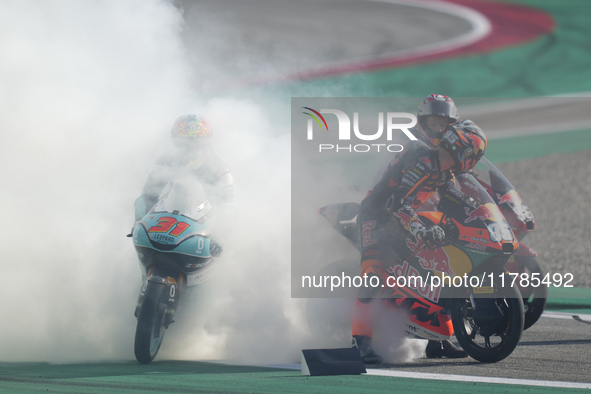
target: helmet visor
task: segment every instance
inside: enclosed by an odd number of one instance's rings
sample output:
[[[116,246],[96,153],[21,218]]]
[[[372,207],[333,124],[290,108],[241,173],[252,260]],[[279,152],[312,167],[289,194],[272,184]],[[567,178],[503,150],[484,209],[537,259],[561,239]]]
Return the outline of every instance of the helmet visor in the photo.
[[[437,101],[430,101],[432,102],[427,102],[421,105],[421,115],[436,115],[448,117],[457,120],[458,116],[457,110],[455,105],[451,105],[447,102]]]

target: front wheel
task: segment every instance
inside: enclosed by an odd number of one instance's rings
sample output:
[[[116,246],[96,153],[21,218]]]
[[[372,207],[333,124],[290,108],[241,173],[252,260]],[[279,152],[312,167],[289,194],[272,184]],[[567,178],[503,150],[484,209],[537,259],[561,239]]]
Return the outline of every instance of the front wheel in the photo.
[[[510,355],[519,343],[523,331],[524,321],[524,307],[522,298],[518,289],[513,287],[494,287],[494,294],[490,295],[495,298],[475,300],[476,308],[469,298],[458,298],[453,300],[452,313],[452,322],[457,340],[470,357],[482,362],[496,362],[504,359]],[[478,318],[477,310],[481,304],[483,308],[494,309],[496,318]]]
[[[166,305],[161,302],[162,293],[167,286],[163,283],[149,282],[148,283],[143,300],[138,315],[138,319],[135,337],[134,351],[137,361],[143,364],[150,363],[156,356],[160,348],[165,331],[165,315]]]

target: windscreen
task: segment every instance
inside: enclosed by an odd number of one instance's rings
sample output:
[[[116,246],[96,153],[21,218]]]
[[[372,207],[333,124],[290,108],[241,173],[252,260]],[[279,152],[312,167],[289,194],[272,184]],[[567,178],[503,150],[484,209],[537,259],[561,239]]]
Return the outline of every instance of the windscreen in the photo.
[[[166,212],[180,214],[196,221],[202,218],[210,212],[213,207],[205,197],[205,193],[203,187],[199,181],[194,178],[182,178],[176,180],[171,186],[169,191],[162,196],[154,208],[154,212]]]

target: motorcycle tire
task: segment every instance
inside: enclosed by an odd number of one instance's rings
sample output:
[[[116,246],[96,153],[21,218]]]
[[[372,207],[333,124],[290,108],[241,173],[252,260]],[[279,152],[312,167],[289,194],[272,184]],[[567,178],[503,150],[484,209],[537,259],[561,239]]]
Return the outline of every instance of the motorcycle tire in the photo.
[[[482,362],[498,362],[509,356],[516,348],[522,335],[524,323],[524,311],[523,300],[519,291],[516,287],[508,287],[494,286],[494,301],[503,315],[503,319],[493,333],[482,335],[480,331],[488,328],[478,326],[472,316],[474,309],[469,298],[457,298],[453,300],[452,309],[452,322],[457,340],[470,357]],[[511,283],[512,276],[506,276],[504,284]]]
[[[540,286],[534,287],[530,282],[530,287],[522,288],[520,290],[522,294],[525,312],[525,317],[524,330],[528,329],[538,321],[544,311],[546,305],[548,294],[548,286],[541,284]],[[536,257],[532,256],[516,256],[516,261],[519,265],[521,273],[525,272],[528,273],[531,279],[531,274],[539,273],[539,278],[543,279],[547,272]]]
[[[166,287],[164,283],[148,282],[142,304],[139,310],[136,332],[135,336],[134,351],[137,361],[143,364],[148,364],[155,358],[160,348],[164,336],[165,330],[164,326],[166,305],[161,302],[162,294]]]

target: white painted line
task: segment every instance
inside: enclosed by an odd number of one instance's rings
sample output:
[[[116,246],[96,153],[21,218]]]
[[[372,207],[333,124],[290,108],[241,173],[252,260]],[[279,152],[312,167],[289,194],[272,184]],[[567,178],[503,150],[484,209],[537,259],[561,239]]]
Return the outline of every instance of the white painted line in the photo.
[[[587,314],[570,313],[558,312],[549,311],[545,311],[542,315],[542,317],[557,319],[569,320],[573,320],[574,316],[578,316],[579,319],[586,321],[591,321],[591,315]]]
[[[566,388],[591,389],[591,383],[584,383],[534,380],[488,377],[457,375],[414,372],[397,371],[376,369],[370,369],[367,373],[368,375],[406,378],[423,379],[451,381],[468,382],[519,385],[549,387]]]
[[[397,4],[432,10],[447,14],[464,19],[471,25],[472,29],[468,32],[462,35],[446,40],[435,43],[419,46],[389,53],[385,58],[412,57],[419,55],[432,54],[444,52],[474,43],[482,39],[491,33],[491,25],[488,19],[482,14],[474,9],[456,4],[423,0],[368,0],[368,1]]]
[[[489,140],[513,138],[528,136],[550,134],[581,130],[587,129],[591,128],[591,120],[567,122],[557,124],[552,124],[541,126],[538,125],[534,126],[529,126],[512,129],[494,130],[494,129],[486,131],[487,139]],[[471,117],[465,117],[469,119]]]
[[[538,124],[533,120],[531,125],[511,128],[497,129],[486,129],[486,133],[489,140],[512,138],[517,137],[550,134],[587,129],[591,128],[591,117],[588,113],[591,108],[591,98],[587,97],[589,93],[585,92],[578,95],[550,96],[515,99],[493,103],[462,106],[460,113],[461,118],[466,119],[474,119],[482,116],[499,114],[498,116],[514,115],[529,110],[536,110],[541,113],[546,109],[554,111],[560,109],[564,109],[572,112],[573,108],[580,108],[580,116],[576,119],[571,120],[567,122],[554,120],[547,121],[543,124]]]
[[[261,365],[261,367],[277,368],[288,369],[301,370],[301,364],[299,363],[291,363],[287,364],[277,364],[265,365]]]
[[[471,26],[470,31],[461,35],[434,43],[387,53],[382,56],[374,57],[369,59],[361,57],[335,62],[329,62],[320,66],[301,70],[296,70],[286,73],[246,79],[247,80],[230,80],[223,85],[230,86],[235,84],[283,80],[310,74],[323,73],[332,74],[337,69],[347,68],[358,69],[381,63],[385,61],[399,61],[427,55],[437,54],[473,44],[491,34],[492,27],[488,19],[481,13],[471,8],[455,4],[432,0],[365,0],[368,1],[404,5],[448,14],[466,20]],[[207,88],[216,89],[213,85]],[[335,73],[341,74],[342,70]]]
[[[422,379],[451,381],[481,383],[486,383],[546,387],[585,389],[591,389],[591,383],[566,382],[560,381],[551,381],[507,378],[487,377],[464,375],[456,375],[432,373],[401,371],[378,369],[373,368],[367,370],[367,375],[405,378]],[[288,369],[301,370],[301,364],[274,364],[272,365],[263,365],[267,367]],[[584,315],[590,317],[591,319],[591,315]]]

